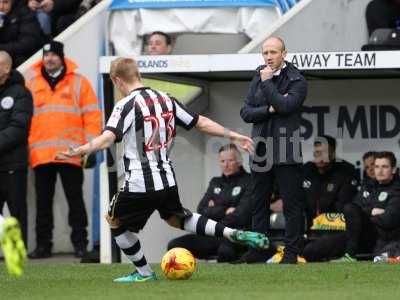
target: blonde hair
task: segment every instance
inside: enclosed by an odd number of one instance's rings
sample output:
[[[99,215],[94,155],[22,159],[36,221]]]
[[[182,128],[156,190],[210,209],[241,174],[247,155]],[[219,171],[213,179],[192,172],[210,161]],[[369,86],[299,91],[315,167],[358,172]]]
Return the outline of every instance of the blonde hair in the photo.
[[[119,78],[123,81],[130,84],[136,81],[141,81],[141,77],[135,60],[130,58],[117,58],[111,62],[110,73],[110,78],[114,78],[118,77]]]

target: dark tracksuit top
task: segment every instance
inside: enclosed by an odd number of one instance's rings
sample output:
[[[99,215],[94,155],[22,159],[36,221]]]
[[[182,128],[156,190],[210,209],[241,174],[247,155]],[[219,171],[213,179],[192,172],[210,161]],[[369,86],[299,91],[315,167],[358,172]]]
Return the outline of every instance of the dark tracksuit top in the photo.
[[[27,186],[28,146],[28,135],[31,119],[33,112],[33,102],[31,94],[25,86],[24,78],[18,71],[12,70],[9,77],[4,84],[0,85],[0,214],[5,202],[8,204],[11,214],[19,220],[25,241],[27,241],[27,204],[26,200]]]
[[[31,94],[26,88],[22,75],[14,69],[5,83],[0,86],[0,172],[14,170],[23,170],[27,168],[28,164],[28,147],[27,142],[31,119],[33,112],[33,102]]]
[[[223,223],[226,227],[227,226],[239,229],[246,229],[250,227],[251,221],[251,206],[250,202],[251,190],[251,177],[242,167],[239,172],[228,177],[224,176],[216,177],[212,178],[205,194],[198,205],[198,212],[204,216]],[[230,207],[235,207],[235,211],[227,215],[224,212]],[[214,200],[215,206],[213,207],[207,207],[210,200]]]
[[[366,215],[369,216],[370,221],[375,225],[378,235],[378,240],[389,241],[396,239],[396,240],[400,240],[400,182],[394,179],[390,183],[384,184],[380,184],[375,181],[373,187],[363,187],[357,195],[353,203],[359,206]],[[371,214],[373,208],[380,208],[385,210],[384,214],[373,216]]]
[[[345,204],[352,202],[357,192],[358,181],[356,179],[356,171],[353,165],[345,161],[340,162],[332,162],[329,164],[325,173],[321,174],[313,162],[306,163],[303,168],[304,172],[304,178],[303,185],[304,195],[308,225],[312,225],[312,220],[320,214],[325,213],[342,213]]]

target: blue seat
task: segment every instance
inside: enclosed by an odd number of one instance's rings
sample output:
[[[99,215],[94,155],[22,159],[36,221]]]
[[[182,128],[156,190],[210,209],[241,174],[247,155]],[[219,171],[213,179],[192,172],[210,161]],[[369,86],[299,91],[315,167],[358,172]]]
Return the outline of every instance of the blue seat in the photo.
[[[284,14],[288,11],[295,5],[302,0],[277,0],[277,3],[282,13],[283,14]]]

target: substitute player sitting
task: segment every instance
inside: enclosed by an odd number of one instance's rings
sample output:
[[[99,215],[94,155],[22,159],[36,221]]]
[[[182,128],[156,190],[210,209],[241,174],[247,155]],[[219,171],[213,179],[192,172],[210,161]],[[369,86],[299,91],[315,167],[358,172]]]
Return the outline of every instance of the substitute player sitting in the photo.
[[[144,87],[141,82],[141,78],[135,60],[127,58],[118,58],[111,63],[110,76],[115,86],[125,97],[117,103],[103,133],[91,142],[76,148],[72,148],[58,155],[59,160],[75,156],[79,156],[110,147],[115,142],[124,141],[125,185],[112,199],[106,219],[109,223],[117,244],[136,267],[136,271],[128,275],[115,279],[114,282],[142,282],[157,279],[155,274],[148,263],[141,248],[137,233],[143,228],[154,210],[158,210],[161,217],[171,226],[201,235],[224,237],[231,241],[262,249],[268,248],[269,242],[265,234],[236,230],[185,209],[180,202],[177,185],[169,155],[176,132],[176,124],[188,130],[195,127],[202,132],[214,136],[227,137],[240,148],[252,153],[253,149],[252,139],[226,129],[217,123],[203,116],[191,112],[175,99],[163,92]]]

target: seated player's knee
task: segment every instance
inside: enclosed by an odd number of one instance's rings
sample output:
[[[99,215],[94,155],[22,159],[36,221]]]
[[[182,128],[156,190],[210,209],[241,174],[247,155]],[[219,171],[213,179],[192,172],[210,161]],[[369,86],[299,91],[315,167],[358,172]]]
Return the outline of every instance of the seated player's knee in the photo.
[[[182,220],[176,216],[172,216],[165,221],[171,226],[178,229],[181,229],[181,224]]]
[[[109,225],[111,229],[115,229],[121,226],[121,223],[119,219],[117,218],[115,218],[111,217],[108,213],[107,215],[106,213],[105,218]]]
[[[313,242],[309,242],[304,248],[301,254],[307,261],[312,262],[310,261],[315,261],[315,248],[313,244]]]

